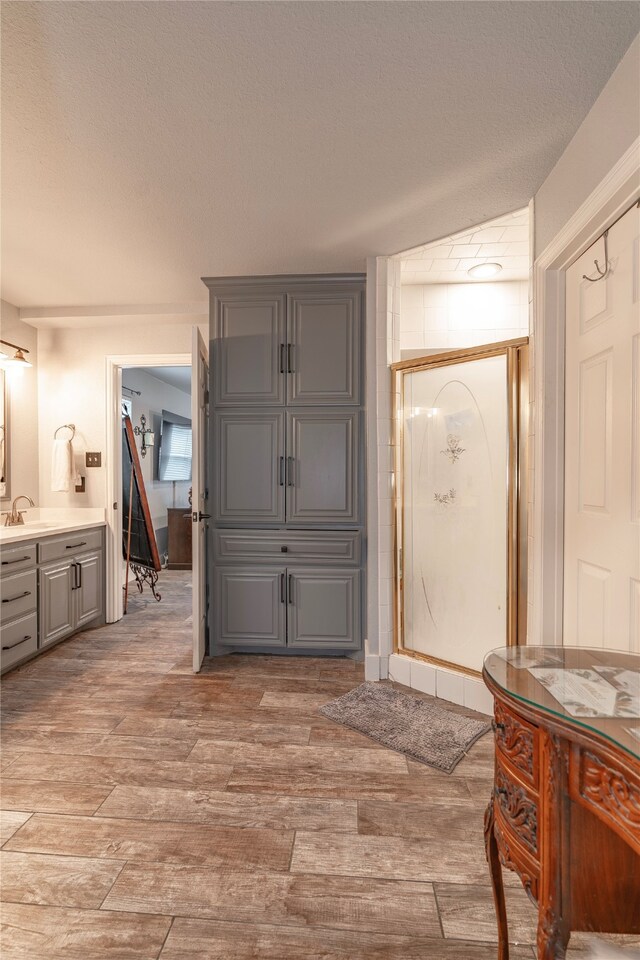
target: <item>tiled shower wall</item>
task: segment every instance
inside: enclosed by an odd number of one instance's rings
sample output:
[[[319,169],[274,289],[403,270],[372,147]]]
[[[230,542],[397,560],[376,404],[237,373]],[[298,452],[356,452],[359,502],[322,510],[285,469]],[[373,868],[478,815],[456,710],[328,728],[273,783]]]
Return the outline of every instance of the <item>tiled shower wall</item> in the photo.
[[[451,284],[406,284],[402,286],[401,296],[400,351],[434,351],[458,349],[527,336],[529,331],[528,280],[517,281]]]

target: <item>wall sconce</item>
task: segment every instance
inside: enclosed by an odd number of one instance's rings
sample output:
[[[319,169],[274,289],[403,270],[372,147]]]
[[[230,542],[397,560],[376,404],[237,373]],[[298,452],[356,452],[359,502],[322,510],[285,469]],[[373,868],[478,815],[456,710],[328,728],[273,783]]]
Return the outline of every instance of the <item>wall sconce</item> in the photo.
[[[134,434],[141,437],[141,456],[146,458],[147,448],[155,446],[155,435],[152,429],[148,428],[145,415],[141,415],[140,420],[142,426],[135,426],[134,430]]]
[[[0,366],[6,369],[22,369],[32,367],[31,362],[23,355],[30,350],[0,339],[0,343],[13,349],[15,352],[13,356],[8,356],[4,351],[0,351]]]

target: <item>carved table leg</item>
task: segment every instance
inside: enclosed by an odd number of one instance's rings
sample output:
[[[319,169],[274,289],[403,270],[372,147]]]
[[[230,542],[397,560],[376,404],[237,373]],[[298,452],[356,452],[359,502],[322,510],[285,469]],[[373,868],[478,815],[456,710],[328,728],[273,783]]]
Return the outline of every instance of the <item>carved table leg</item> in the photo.
[[[570,934],[564,923],[558,919],[553,910],[549,908],[544,908],[541,903],[540,908],[537,935],[537,954],[538,960],[564,960]]]
[[[494,799],[492,795],[485,813],[484,831],[486,856],[489,865],[498,929],[498,960],[509,960],[509,953],[508,932],[501,863],[499,858],[498,847],[494,831]]]

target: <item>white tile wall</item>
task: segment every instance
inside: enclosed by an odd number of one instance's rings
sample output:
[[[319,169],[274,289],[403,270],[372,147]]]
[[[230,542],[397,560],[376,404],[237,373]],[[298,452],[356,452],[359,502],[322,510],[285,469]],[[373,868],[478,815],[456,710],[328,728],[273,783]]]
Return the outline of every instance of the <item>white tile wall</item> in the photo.
[[[416,690],[488,715],[493,714],[493,697],[481,679],[467,676],[461,673],[398,654],[393,654],[389,659],[389,679]]]
[[[400,351],[458,349],[527,336],[529,331],[529,283],[524,280],[489,283],[467,284],[410,284],[402,287],[402,299],[400,329]]]
[[[396,654],[392,654],[389,658],[389,664],[388,668],[389,674],[389,679],[393,681],[411,687],[411,668],[412,662],[411,658]]]

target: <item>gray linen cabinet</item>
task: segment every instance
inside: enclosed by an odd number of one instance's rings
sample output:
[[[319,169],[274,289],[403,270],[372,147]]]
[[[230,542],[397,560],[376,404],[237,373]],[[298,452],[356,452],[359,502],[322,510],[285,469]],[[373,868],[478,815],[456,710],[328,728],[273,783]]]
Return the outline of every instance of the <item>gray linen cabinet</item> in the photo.
[[[210,475],[214,490],[211,651],[257,648],[283,652],[311,651],[333,653],[358,650],[362,647],[364,534],[363,368],[364,346],[364,274],[204,279],[210,293],[212,433]]]

